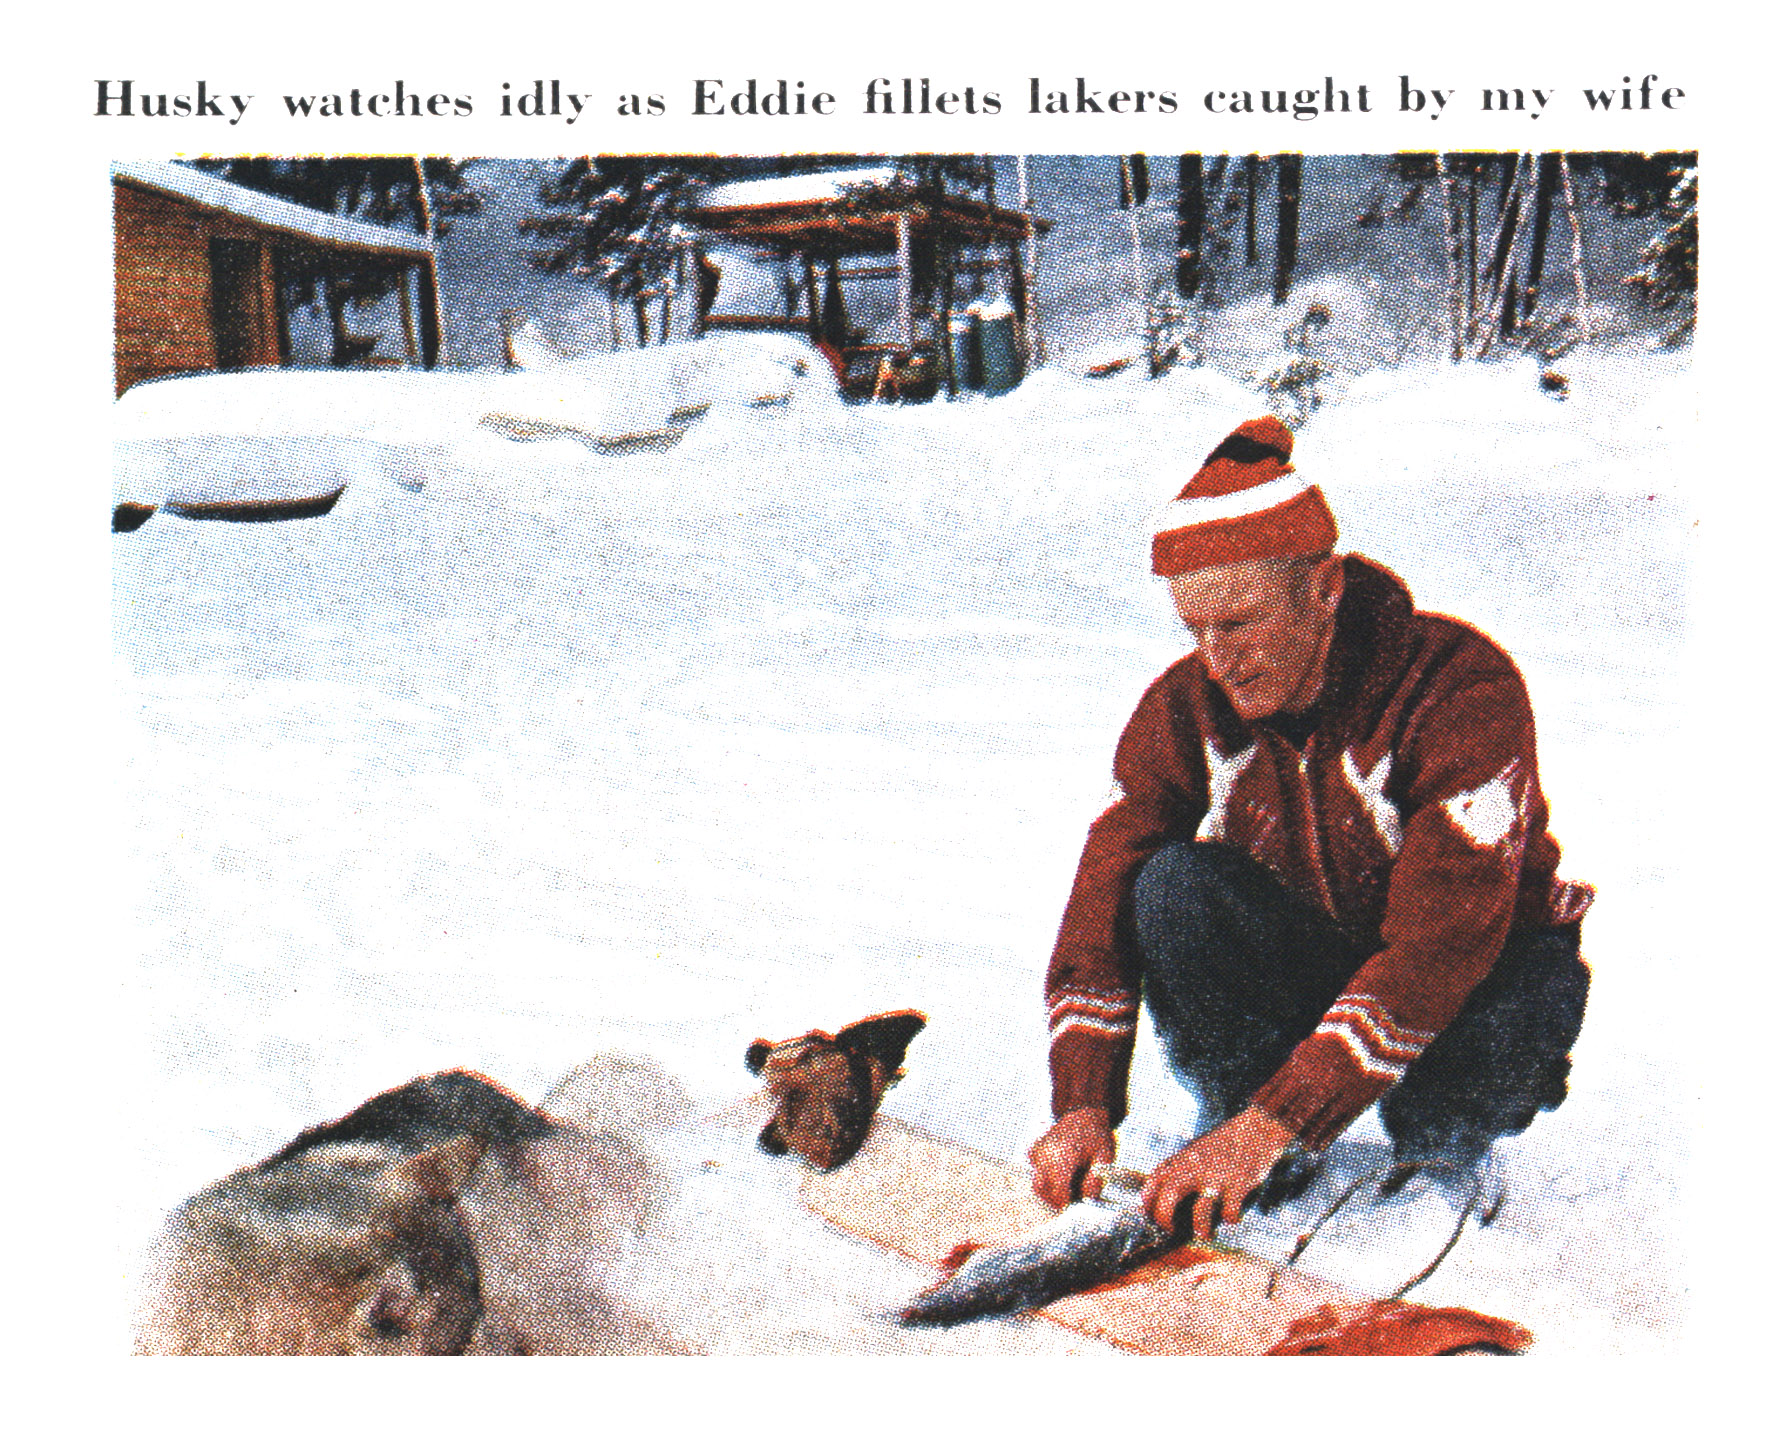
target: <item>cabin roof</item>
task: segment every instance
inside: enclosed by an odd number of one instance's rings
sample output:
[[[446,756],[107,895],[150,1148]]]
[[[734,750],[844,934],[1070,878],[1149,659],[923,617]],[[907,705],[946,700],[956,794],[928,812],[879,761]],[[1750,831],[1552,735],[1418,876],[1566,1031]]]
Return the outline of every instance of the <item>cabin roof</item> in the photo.
[[[916,234],[933,226],[937,219],[926,202],[888,198],[876,206],[849,195],[857,189],[888,186],[895,180],[896,168],[887,165],[726,183],[708,189],[692,210],[690,220],[714,234],[784,252],[805,251],[839,256],[883,253],[897,250],[896,217],[905,214]],[[944,225],[968,245],[1023,240],[1030,230],[1041,236],[1050,229],[1050,223],[967,196],[947,195],[939,208]]]
[[[894,167],[882,166],[786,176],[769,177],[719,184],[704,192],[699,204],[701,209],[716,210],[745,209],[764,206],[809,205],[842,200],[848,186],[887,185],[896,176]]]
[[[427,238],[405,231],[328,213],[263,193],[179,163],[148,160],[111,163],[113,181],[169,196],[329,248],[399,255],[418,260],[432,257],[435,251]]]

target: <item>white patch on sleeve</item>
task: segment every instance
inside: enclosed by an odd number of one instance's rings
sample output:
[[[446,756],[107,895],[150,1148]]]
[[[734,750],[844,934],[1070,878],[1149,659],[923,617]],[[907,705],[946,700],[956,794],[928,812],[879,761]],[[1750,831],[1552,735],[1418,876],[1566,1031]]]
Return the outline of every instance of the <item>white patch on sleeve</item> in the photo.
[[[1258,742],[1251,743],[1246,749],[1226,756],[1219,752],[1208,735],[1203,741],[1209,780],[1210,804],[1196,834],[1199,841],[1223,840],[1227,819],[1227,810],[1231,794],[1239,776],[1252,762],[1258,752]]]
[[[1386,752],[1368,775],[1360,772],[1353,752],[1350,748],[1343,756],[1341,764],[1346,781],[1361,801],[1392,858],[1400,852],[1403,836],[1400,810],[1385,797],[1383,788],[1393,764],[1393,754]]]
[[[1479,847],[1491,849],[1498,847],[1518,824],[1521,813],[1513,783],[1520,764],[1516,759],[1491,780],[1475,790],[1450,797],[1441,804],[1455,826],[1472,842]]]

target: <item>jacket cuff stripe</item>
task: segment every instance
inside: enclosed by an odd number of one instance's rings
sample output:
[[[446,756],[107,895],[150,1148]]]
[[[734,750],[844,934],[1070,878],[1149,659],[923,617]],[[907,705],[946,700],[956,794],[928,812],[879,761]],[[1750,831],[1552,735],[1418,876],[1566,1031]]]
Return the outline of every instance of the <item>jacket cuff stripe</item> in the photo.
[[[1344,1022],[1330,1022],[1326,1020],[1316,1030],[1314,1036],[1330,1037],[1338,1040],[1349,1050],[1361,1070],[1369,1076],[1385,1079],[1393,1083],[1401,1079],[1409,1064],[1390,1062],[1376,1056],[1361,1034]]]
[[[1051,1028],[1051,1042],[1055,1041],[1067,1032],[1082,1032],[1105,1038],[1118,1039],[1135,1037],[1135,1021],[1110,1021],[1070,1014],[1066,1015],[1054,1022]]]

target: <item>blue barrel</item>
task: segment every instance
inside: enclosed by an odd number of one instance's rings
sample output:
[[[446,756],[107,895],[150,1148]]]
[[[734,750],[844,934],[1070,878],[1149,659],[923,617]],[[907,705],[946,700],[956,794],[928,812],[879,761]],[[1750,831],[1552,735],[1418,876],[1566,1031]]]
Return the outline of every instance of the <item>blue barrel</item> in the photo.
[[[975,349],[980,361],[980,387],[989,395],[1005,393],[1017,385],[1022,377],[1021,362],[1017,342],[1015,315],[1010,307],[985,309],[973,319],[977,345]]]
[[[982,376],[976,317],[966,314],[953,316],[950,320],[949,348],[953,380],[959,390],[976,390],[982,388]]]

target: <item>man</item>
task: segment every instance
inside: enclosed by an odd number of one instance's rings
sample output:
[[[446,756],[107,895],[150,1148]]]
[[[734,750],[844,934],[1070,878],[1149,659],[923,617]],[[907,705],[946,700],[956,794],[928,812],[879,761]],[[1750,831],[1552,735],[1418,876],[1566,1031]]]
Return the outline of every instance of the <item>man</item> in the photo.
[[[1114,1160],[1139,1003],[1146,1002],[1169,1064],[1200,1100],[1204,1133],[1158,1167],[1145,1189],[1145,1209],[1169,1230],[1186,1207],[1199,1238],[1236,1219],[1273,1173],[1323,1149],[1376,1100],[1398,1157],[1469,1164],[1562,1099],[1588,986],[1578,932],[1592,889],[1561,881],[1538,780],[1531,706],[1513,662],[1479,631],[1416,609],[1404,584],[1371,561],[1332,553],[1338,529],[1322,493],[1292,469],[1292,433],[1272,417],[1246,422],[1217,447],[1158,522],[1151,556],[1197,646],[1147,690],[1116,748],[1117,799],[1092,825],[1047,974],[1053,1126],[1031,1149],[1035,1190],[1056,1206],[1102,1187],[1094,1166]]]

